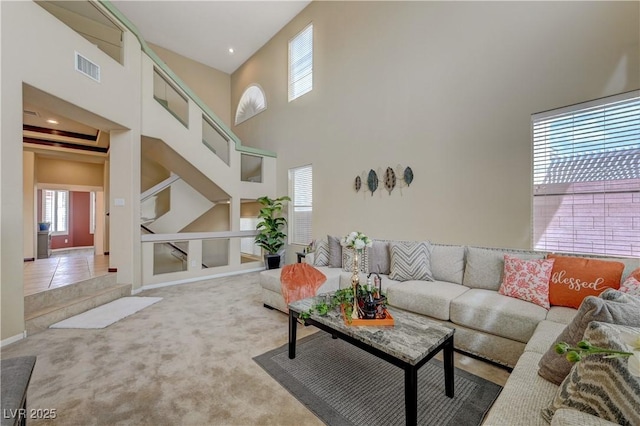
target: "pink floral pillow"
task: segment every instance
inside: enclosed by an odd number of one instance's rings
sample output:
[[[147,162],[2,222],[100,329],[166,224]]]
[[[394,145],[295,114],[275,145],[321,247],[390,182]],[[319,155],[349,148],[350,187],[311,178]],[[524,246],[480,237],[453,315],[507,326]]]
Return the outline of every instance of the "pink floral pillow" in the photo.
[[[640,296],[640,281],[632,275],[627,278],[621,285],[619,291],[632,295],[636,296]]]
[[[555,259],[524,260],[508,255],[504,255],[504,268],[503,281],[499,290],[500,294],[507,296],[534,303],[546,309],[550,309],[549,294],[549,283]]]

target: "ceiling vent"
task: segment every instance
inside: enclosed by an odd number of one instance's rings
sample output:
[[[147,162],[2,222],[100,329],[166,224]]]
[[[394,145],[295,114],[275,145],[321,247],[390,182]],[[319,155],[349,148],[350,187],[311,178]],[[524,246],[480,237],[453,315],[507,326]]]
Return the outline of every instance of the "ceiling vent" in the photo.
[[[91,61],[77,52],[75,52],[75,69],[81,73],[100,83],[100,66]]]
[[[39,117],[39,114],[37,112],[28,110],[23,110],[23,114],[27,116],[38,117]]]

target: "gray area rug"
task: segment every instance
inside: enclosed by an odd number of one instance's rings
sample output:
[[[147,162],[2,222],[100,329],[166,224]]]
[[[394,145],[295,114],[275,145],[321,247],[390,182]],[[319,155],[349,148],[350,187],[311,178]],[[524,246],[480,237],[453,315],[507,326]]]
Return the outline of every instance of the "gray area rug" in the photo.
[[[328,333],[319,332],[297,341],[295,359],[289,360],[287,344],[254,358],[254,360],[286,389],[328,425],[405,425],[404,384],[404,374],[403,370],[339,339],[332,339]],[[456,368],[455,373],[455,398],[445,397],[443,365],[441,361],[433,359],[418,370],[418,425],[479,425],[501,391],[501,386]]]

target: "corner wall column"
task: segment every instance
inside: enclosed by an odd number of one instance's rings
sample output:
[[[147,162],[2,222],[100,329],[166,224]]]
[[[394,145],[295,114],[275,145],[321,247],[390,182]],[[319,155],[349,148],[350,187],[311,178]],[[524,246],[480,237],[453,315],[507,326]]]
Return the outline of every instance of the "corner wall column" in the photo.
[[[110,265],[117,268],[117,282],[125,284],[131,283],[134,290],[140,288],[142,284],[141,275],[140,207],[140,172],[141,168],[140,151],[140,133],[130,130],[125,131],[111,131],[110,146],[109,221]]]

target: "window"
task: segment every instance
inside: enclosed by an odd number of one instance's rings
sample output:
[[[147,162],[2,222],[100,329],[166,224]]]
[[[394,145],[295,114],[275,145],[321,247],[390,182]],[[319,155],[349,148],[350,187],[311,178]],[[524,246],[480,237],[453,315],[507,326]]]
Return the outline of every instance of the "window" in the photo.
[[[289,170],[289,191],[291,200],[289,211],[289,243],[293,244],[308,245],[312,240],[312,165],[295,168]]]
[[[42,221],[51,223],[50,229],[53,234],[68,234],[69,195],[68,191],[58,190],[42,190]]]
[[[311,91],[313,87],[313,25],[310,24],[289,42],[289,65],[288,88],[288,100],[291,101]]]
[[[539,250],[631,256],[640,256],[640,92],[636,91],[538,114],[532,115],[533,159],[533,238],[534,248]]]

